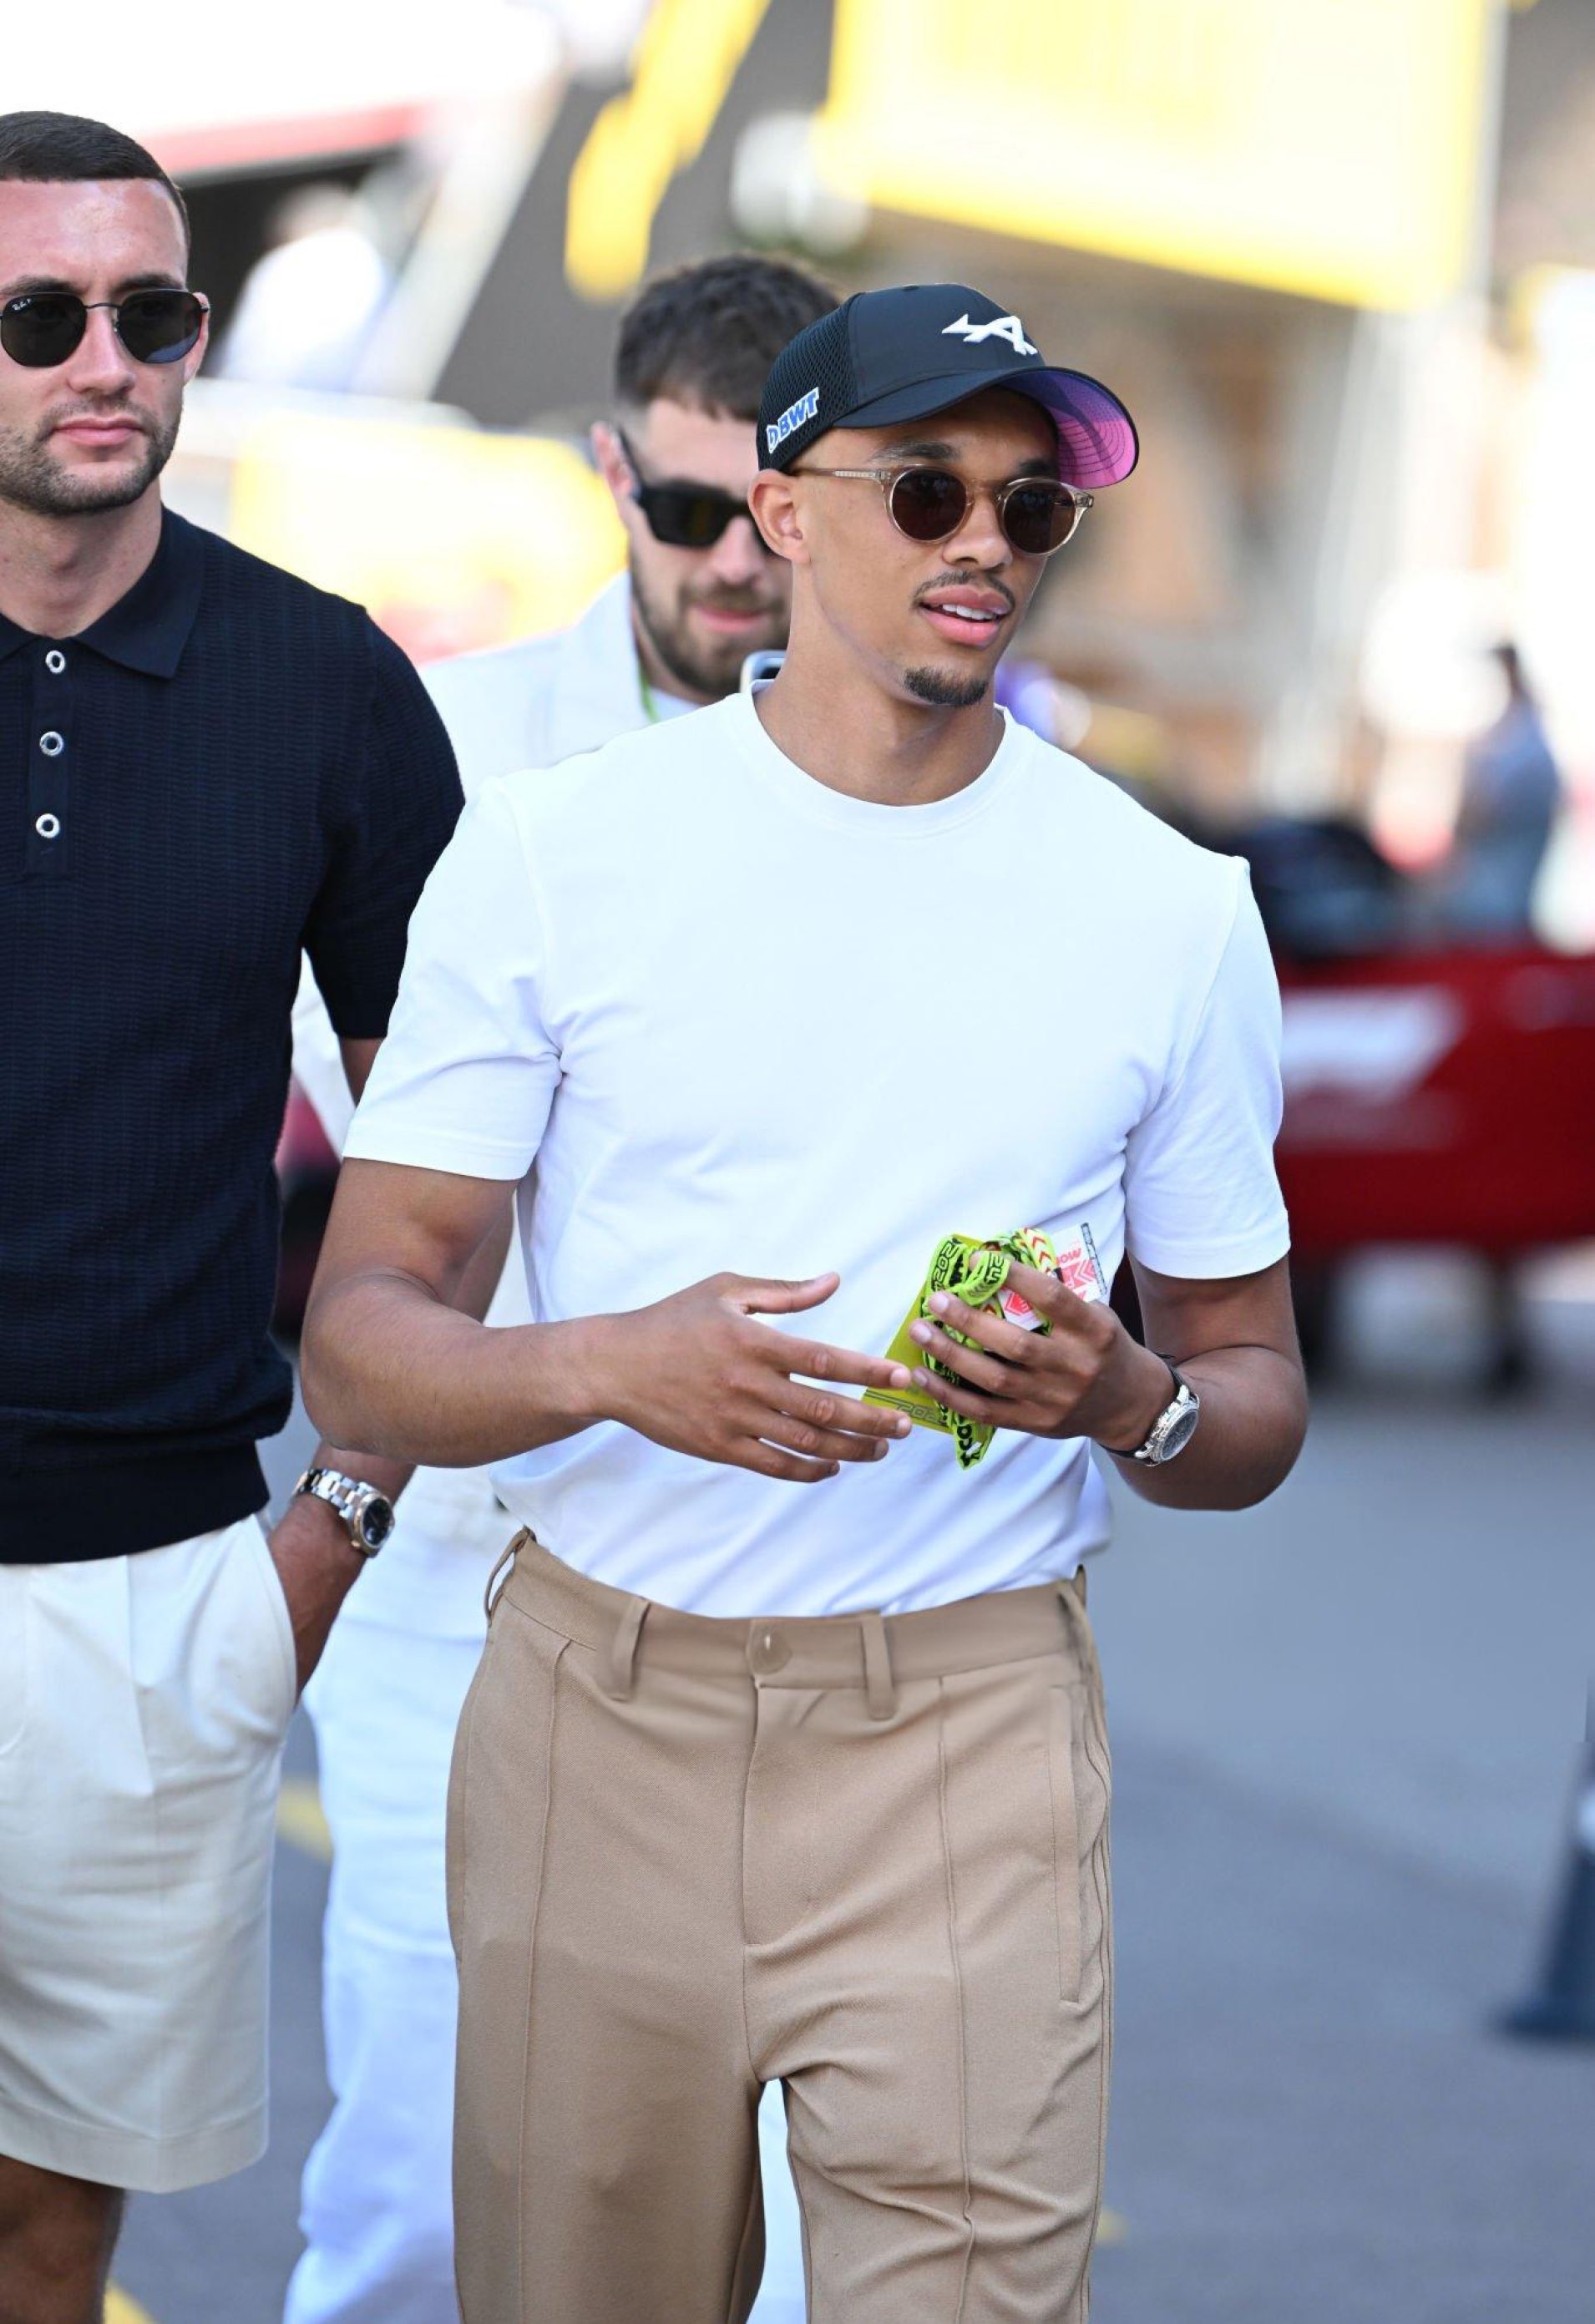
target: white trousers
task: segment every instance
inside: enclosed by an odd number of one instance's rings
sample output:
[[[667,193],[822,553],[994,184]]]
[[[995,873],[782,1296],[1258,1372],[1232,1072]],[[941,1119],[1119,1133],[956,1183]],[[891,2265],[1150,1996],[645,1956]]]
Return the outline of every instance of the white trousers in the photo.
[[[451,2161],[456,1978],[445,1911],[444,1829],[448,1768],[459,1710],[480,1655],[479,1640],[428,1635],[345,1613],[307,1696],[318,1742],[322,1794],[336,1851],[326,1925],[323,2010],[333,2112],[305,2168],[300,2225],[308,2244],[289,2287],[284,2324],[456,2324],[452,2244]],[[800,2233],[779,2089],[768,2093],[760,2116],[769,2257],[751,2324],[803,2324],[805,2313]]]
[[[253,1517],[190,1540],[137,1554],[76,1563],[0,1565],[0,2155],[139,2192],[169,2192],[218,2178],[254,2162],[266,2146],[270,1886],[281,1741],[296,1693],[294,1647],[287,1606],[259,1524]]]

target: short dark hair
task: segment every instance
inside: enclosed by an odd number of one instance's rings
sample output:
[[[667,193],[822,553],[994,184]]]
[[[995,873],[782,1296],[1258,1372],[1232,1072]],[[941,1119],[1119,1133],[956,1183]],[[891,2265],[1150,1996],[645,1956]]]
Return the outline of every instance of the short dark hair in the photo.
[[[620,404],[639,410],[660,397],[715,413],[756,421],[764,379],[775,357],[797,333],[834,309],[839,301],[827,286],[791,263],[738,254],[685,266],[650,282],[622,318],[615,359],[614,389]]]
[[[0,180],[44,183],[146,180],[161,184],[175,204],[187,240],[190,230],[186,205],[177,184],[147,150],[125,134],[92,118],[37,109],[0,114]]]

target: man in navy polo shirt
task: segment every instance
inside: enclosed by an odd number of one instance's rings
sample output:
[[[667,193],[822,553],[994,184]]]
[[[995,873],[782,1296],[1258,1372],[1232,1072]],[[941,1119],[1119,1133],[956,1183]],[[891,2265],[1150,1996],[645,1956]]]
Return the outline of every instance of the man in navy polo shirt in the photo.
[[[78,2324],[98,2318],[124,2189],[175,2190],[240,2169],[264,2147],[267,1900],[281,1737],[340,1600],[388,1526],[401,1470],[323,1449],[269,1545],[255,1440],[280,1428],[290,1408],[289,1369],[268,1342],[278,1229],[272,1168],[301,951],[309,954],[357,1091],[388,1022],[412,904],[458,813],[458,780],[444,731],[410,666],[358,608],[318,592],[162,511],[158,484],[205,341],[206,303],[187,287],[188,224],[179,193],[143,149],[102,124],[50,113],[0,115],[0,2310],[8,2324]]]

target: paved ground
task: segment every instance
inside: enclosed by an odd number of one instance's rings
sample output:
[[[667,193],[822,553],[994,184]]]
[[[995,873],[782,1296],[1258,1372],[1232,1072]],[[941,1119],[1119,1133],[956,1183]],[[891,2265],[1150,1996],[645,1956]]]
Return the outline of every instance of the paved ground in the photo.
[[[1501,2042],[1488,2029],[1493,2009],[1525,1986],[1538,1942],[1595,1661],[1595,1537],[1589,1489],[1590,1399],[1595,1389],[1595,1279],[1572,1269],[1546,1280],[1535,1315],[1549,1377],[1520,1403],[1488,1407],[1470,1397],[1468,1286],[1452,1269],[1370,1268],[1356,1299],[1357,1383],[1323,1399],[1308,1455],[1282,1496],[1243,1518],[1174,1520],[1132,1503],[1093,1593],[1116,1738],[1120,2012],[1110,2195],[1128,2231],[1098,2258],[1096,2318],[1119,2324],[1590,2324],[1595,2280],[1595,2052],[1549,2052]],[[318,2060],[317,1928],[326,1874],[313,1853],[313,1796],[295,1790],[276,1894],[276,2138],[266,2162],[230,2183],[134,2209],[118,2273],[154,2324],[275,2324],[293,2251],[297,2172],[326,2102]],[[309,1743],[295,1733],[293,1773],[309,1777]]]

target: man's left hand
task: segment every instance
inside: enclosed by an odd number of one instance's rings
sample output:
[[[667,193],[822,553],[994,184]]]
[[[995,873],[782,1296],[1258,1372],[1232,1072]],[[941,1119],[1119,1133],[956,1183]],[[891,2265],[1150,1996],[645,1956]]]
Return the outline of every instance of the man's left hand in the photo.
[[[1108,1305],[1082,1300],[1050,1274],[1015,1263],[1007,1283],[1047,1320],[1049,1332],[1027,1331],[1007,1321],[995,1306],[975,1309],[946,1292],[932,1295],[930,1317],[912,1325],[910,1334],[917,1345],[958,1376],[953,1382],[927,1367],[913,1373],[915,1384],[948,1409],[978,1422],[1046,1438],[1089,1437],[1108,1447],[1129,1451],[1143,1443],[1175,1394],[1168,1364],[1134,1341]],[[944,1326],[965,1335],[974,1345],[963,1346]]]
[[[346,1522],[329,1505],[310,1494],[295,1495],[270,1537],[270,1546],[288,1606],[295,1641],[298,1690],[302,1692],[322,1655],[333,1621],[347,1592],[366,1562],[353,1546]]]

